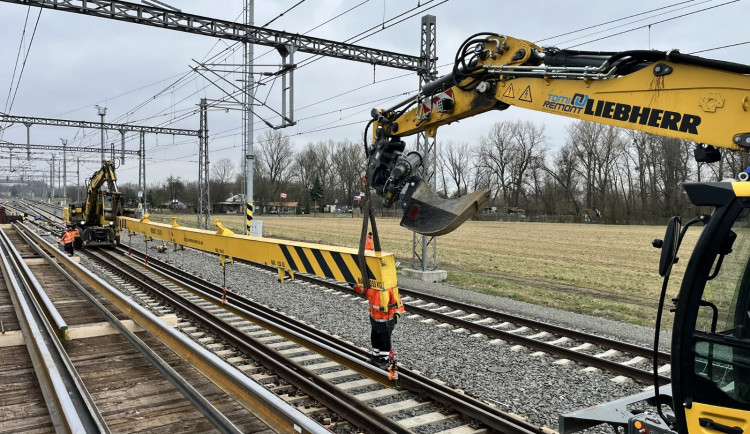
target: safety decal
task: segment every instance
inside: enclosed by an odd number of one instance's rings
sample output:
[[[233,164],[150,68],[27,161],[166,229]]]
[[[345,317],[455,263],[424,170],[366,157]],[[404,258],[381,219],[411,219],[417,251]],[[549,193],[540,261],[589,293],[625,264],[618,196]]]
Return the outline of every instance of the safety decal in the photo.
[[[323,252],[317,249],[312,249],[280,244],[281,249],[289,268],[298,272],[313,274],[337,280],[341,280],[352,283],[358,282],[356,276],[360,274],[358,269],[356,255],[352,255],[335,252]],[[373,271],[368,264],[367,271],[369,279],[374,280],[375,278]],[[326,257],[330,254],[330,259]]]
[[[532,102],[532,97],[530,87],[530,85],[525,88],[525,89],[519,98],[519,100],[528,102]]]
[[[439,109],[448,101],[453,102],[454,98],[453,91],[450,89],[435,95],[430,99],[424,99],[422,102],[423,114],[429,114],[433,107],[437,106]]]
[[[503,94],[503,97],[510,98],[515,98],[514,93],[513,86],[511,83]]]

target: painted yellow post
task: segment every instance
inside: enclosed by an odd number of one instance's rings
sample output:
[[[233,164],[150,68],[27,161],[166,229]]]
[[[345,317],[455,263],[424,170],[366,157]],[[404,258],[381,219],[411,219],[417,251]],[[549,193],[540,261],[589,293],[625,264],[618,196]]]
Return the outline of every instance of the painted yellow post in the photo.
[[[251,225],[253,218],[253,202],[248,201],[246,204],[246,228],[245,235],[250,235]]]

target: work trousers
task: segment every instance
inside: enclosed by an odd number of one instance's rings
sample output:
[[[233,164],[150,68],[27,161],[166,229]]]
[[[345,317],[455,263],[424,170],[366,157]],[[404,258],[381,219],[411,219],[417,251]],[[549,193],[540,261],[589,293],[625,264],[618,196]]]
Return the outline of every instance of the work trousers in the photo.
[[[394,317],[386,321],[377,321],[370,316],[371,328],[371,342],[373,349],[378,351],[381,358],[387,358],[392,346],[391,335],[396,325],[396,321]]]
[[[64,249],[68,254],[72,256],[74,253],[74,247],[73,242],[69,242],[64,244]]]

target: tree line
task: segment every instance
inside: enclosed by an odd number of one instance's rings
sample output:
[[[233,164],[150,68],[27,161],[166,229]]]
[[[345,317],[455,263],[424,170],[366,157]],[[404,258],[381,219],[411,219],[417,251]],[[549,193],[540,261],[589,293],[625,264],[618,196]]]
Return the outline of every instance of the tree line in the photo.
[[[691,181],[718,181],[728,178],[735,179],[750,163],[747,153],[724,151],[719,162],[709,164],[696,162],[693,157],[697,143],[584,121],[574,121],[567,125],[562,143],[553,143],[546,137],[544,124],[517,120],[496,122],[476,143],[438,141],[436,157],[437,194],[447,198],[457,198],[479,188],[488,188],[491,192],[487,210],[494,208],[495,214],[521,214],[527,219],[551,221],[597,221],[616,224],[661,223],[671,215],[695,214],[680,184]],[[354,199],[363,189],[362,178],[365,166],[364,146],[361,141],[344,141],[311,142],[296,150],[293,141],[278,130],[268,130],[259,139],[255,151],[254,178],[254,201],[256,210],[261,211],[269,204],[282,201],[299,202],[301,210],[309,212],[313,207],[337,203],[339,208],[357,208],[360,203]],[[242,169],[226,158],[211,166],[211,198],[216,202],[243,191]],[[190,203],[197,197],[197,184],[171,178],[162,184],[151,188],[151,203],[160,203],[173,198]]]
[[[546,137],[544,124],[517,120],[496,122],[474,143],[438,140],[436,155],[437,194],[447,198],[458,198],[481,187],[491,191],[487,209],[498,215],[513,213],[530,220],[559,221],[596,221],[619,224],[661,223],[670,216],[695,213],[681,187],[682,182],[733,179],[749,165],[748,153],[724,151],[719,162],[708,164],[695,162],[693,155],[697,143],[584,121],[575,121],[567,125],[561,143],[553,143]],[[357,208],[360,203],[354,199],[363,191],[362,179],[366,162],[363,142],[351,140],[308,142],[297,149],[291,139],[278,130],[268,130],[258,138],[255,148],[253,190],[256,213],[262,214],[265,209],[277,202],[298,202],[300,211],[309,212],[317,206],[336,204],[338,208]],[[243,168],[230,159],[222,159],[210,165],[210,196],[214,204],[244,191]],[[147,198],[151,207],[179,201],[194,210],[198,195],[198,184],[172,175],[166,181],[148,187]],[[128,202],[137,202],[137,185],[125,184],[120,186]],[[376,199],[374,207],[381,207]]]

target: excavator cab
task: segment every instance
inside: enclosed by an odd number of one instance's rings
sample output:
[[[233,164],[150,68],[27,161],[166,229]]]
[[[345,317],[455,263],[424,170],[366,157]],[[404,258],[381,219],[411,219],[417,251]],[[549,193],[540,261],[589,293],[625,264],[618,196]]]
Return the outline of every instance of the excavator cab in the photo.
[[[662,403],[661,410],[653,410],[657,401],[653,390],[587,409],[576,411],[560,417],[560,433],[567,434],[605,423],[629,434],[650,433],[712,433],[739,434],[750,432],[750,182],[687,183],[683,185],[692,203],[697,206],[714,208],[710,215],[701,215],[687,222],[681,232],[673,217],[664,240],[654,245],[663,249],[658,273],[666,278],[664,290],[668,290],[670,269],[679,259],[679,246],[689,226],[699,222],[705,224],[687,264],[679,291],[669,291],[677,294],[673,301],[674,323],[672,332],[671,385],[660,384],[658,401]],[[630,409],[646,399],[652,405],[649,410],[634,414]]]
[[[368,149],[368,160],[366,174],[367,184],[375,190],[377,194],[383,198],[383,206],[389,208],[395,203],[404,211],[400,225],[414,232],[428,236],[437,236],[449,233],[480,211],[489,197],[489,189],[482,189],[456,199],[443,198],[434,193],[430,187],[417,173],[423,163],[424,155],[418,151],[404,152],[406,146],[404,142],[395,138],[386,138],[382,129],[378,129],[376,141]]]
[[[735,433],[750,432],[750,182],[686,184],[685,188],[694,205],[716,207],[695,247],[686,271],[676,304],[675,323],[672,340],[673,360],[673,387],[679,432],[714,432]]]

